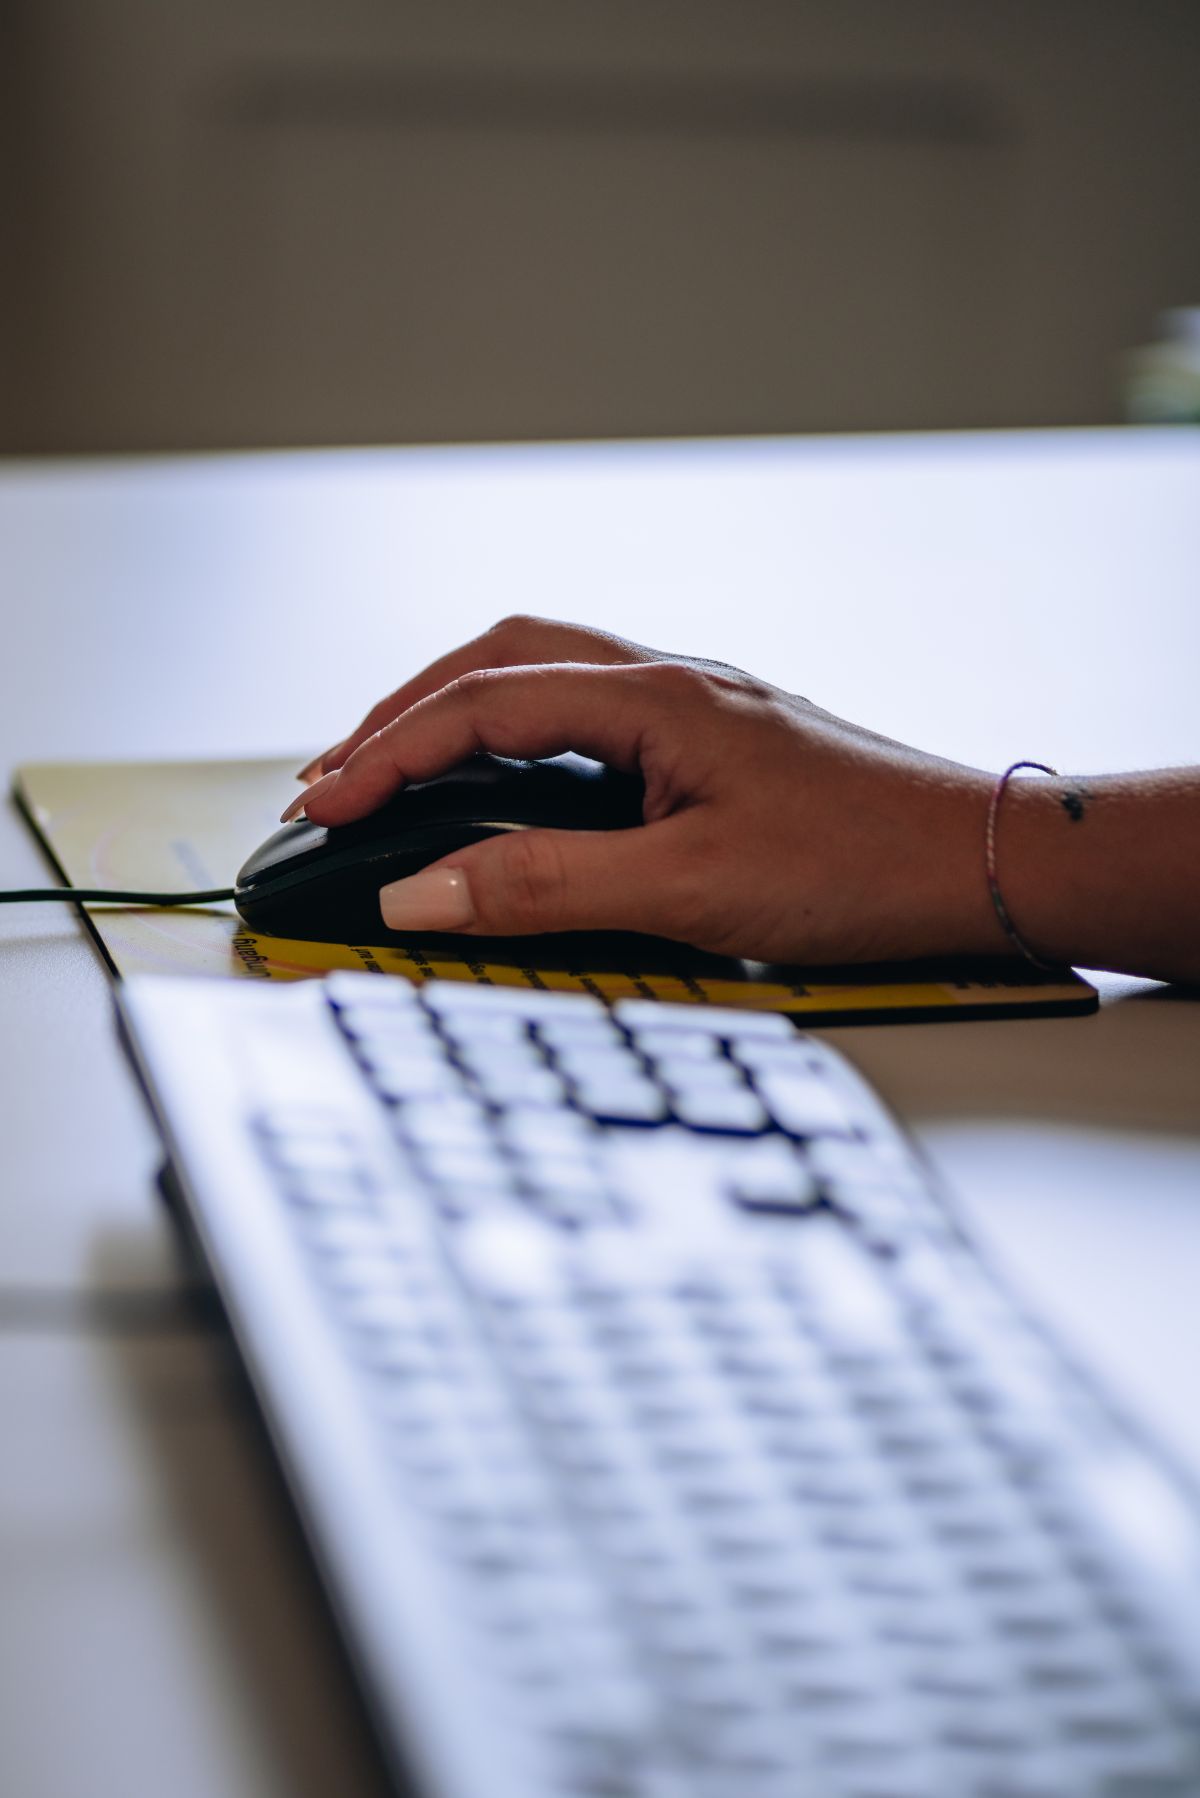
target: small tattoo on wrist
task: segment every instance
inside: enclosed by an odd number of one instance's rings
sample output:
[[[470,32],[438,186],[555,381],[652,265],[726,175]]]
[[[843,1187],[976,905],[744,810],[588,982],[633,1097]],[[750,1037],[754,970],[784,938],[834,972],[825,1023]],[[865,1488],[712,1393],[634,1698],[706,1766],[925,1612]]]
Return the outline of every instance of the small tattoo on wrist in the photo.
[[[1060,796],[1060,804],[1074,824],[1083,820],[1087,804],[1091,797],[1090,791],[1084,785],[1066,789]]]

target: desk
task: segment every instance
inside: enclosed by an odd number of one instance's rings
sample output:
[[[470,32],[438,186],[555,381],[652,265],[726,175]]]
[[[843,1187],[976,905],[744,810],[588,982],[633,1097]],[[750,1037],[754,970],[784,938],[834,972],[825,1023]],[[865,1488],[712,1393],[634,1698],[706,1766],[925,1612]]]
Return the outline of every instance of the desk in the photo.
[[[419,663],[508,610],[540,610],[742,664],[880,729],[988,767],[1030,754],[1075,771],[1199,760],[1194,679],[1200,664],[1200,433],[1119,433],[293,455],[10,467],[0,472],[0,747],[5,767],[34,758],[267,754],[316,748]],[[70,912],[54,908],[0,909],[0,1431],[0,1784],[25,1798],[262,1797],[381,1789],[370,1740],[229,1347],[155,1195],[155,1140],[113,1038],[106,977]],[[1107,978],[1098,1019],[857,1029],[837,1038],[900,1110],[958,1189],[970,1220],[1067,1337],[1200,1473],[1200,1424],[1186,1370],[1200,1362],[1200,1010],[1185,997],[1145,982]],[[0,811],[0,883],[33,884],[46,872],[12,807]]]

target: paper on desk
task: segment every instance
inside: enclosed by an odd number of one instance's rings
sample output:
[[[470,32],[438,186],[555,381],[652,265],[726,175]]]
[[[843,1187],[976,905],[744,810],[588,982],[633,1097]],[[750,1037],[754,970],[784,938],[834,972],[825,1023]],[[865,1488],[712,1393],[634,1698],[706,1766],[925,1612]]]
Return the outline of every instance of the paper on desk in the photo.
[[[570,965],[532,967],[513,961],[474,961],[466,939],[462,956],[417,938],[399,945],[340,945],[275,938],[247,929],[229,904],[201,909],[157,910],[95,905],[85,907],[89,924],[113,971],[122,976],[147,972],[284,980],[313,977],[335,969],[364,969],[421,981],[433,978],[593,992],[607,999],[638,997],[787,1011],[819,1023],[1093,1010],[1097,1000],[1092,988],[1074,976],[1043,975],[1015,963],[796,970],[705,958],[667,973],[650,958],[636,966]],[[249,852],[277,828],[280,809],[295,791],[294,761],[36,764],[19,769],[14,787],[20,804],[66,881],[77,886],[186,891],[231,886]]]

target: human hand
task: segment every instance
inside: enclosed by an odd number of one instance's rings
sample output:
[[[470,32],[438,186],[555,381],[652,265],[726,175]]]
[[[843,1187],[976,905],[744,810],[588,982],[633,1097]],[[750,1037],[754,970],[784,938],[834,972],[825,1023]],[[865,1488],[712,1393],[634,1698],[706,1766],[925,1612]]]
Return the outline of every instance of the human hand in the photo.
[[[382,915],[390,928],[498,935],[598,928],[646,931],[710,950],[776,961],[820,963],[1004,950],[982,874],[982,841],[991,777],[877,736],[724,665],[672,657],[581,627],[516,617],[442,659],[376,706],[359,728],[303,772],[322,775],[289,810],[331,827],[367,815],[407,782],[425,779],[480,750],[516,757],[551,756],[571,748],[643,776],[644,825],[620,832],[540,830],[501,835],[461,850],[382,893]]]

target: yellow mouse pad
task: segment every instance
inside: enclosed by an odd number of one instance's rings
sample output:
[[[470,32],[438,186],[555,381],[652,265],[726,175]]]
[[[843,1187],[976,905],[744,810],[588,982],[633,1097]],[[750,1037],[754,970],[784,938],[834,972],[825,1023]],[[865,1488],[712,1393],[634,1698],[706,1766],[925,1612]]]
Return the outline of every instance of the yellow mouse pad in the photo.
[[[1048,975],[1005,959],[981,964],[909,964],[812,970],[772,967],[674,950],[663,961],[654,944],[620,939],[621,961],[603,937],[579,960],[548,952],[535,966],[502,958],[495,944],[486,945],[487,960],[475,960],[469,938],[460,953],[446,938],[387,945],[337,945],[270,937],[246,929],[230,905],[171,911],[91,904],[82,909],[107,962],[118,976],[147,972],[283,980],[320,976],[333,969],[365,969],[421,981],[435,978],[591,992],[608,999],[638,997],[784,1011],[820,1023],[1089,1012],[1098,1005],[1094,989],[1072,974]],[[238,762],[35,764],[18,770],[14,795],[64,881],[77,886],[169,891],[231,887],[243,861],[276,827],[280,809],[294,793],[296,760]]]

